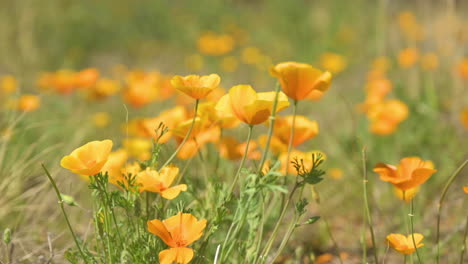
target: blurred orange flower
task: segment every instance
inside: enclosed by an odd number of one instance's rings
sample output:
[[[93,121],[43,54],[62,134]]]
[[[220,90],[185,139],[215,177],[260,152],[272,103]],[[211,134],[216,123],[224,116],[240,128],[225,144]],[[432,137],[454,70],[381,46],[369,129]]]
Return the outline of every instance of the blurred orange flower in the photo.
[[[108,159],[104,166],[103,166],[101,170],[103,173],[108,172],[109,182],[115,185],[118,185],[118,181],[122,181],[123,180],[122,173],[122,169],[128,159],[128,155],[126,151],[124,149],[120,149],[116,151],[109,154]]]
[[[212,32],[207,32],[202,34],[199,38],[197,43],[200,53],[211,56],[219,56],[228,53],[234,49],[235,43],[233,37],[227,34],[216,34]]]
[[[171,81],[173,87],[195,99],[202,99],[206,97],[210,92],[217,88],[220,82],[220,77],[216,74],[211,74],[209,75],[200,76],[198,75],[190,75],[182,77],[183,76],[174,76]]]
[[[271,114],[275,97],[275,92],[268,92],[258,93],[249,85],[238,85],[231,88],[228,94],[224,95],[218,102],[215,109],[218,111],[219,115],[226,118],[235,116],[244,123],[251,125],[256,125],[265,122]],[[286,95],[280,92],[278,98],[278,102],[276,112],[278,112],[289,106],[289,103]]]
[[[416,244],[416,248],[419,248],[424,246],[424,244],[420,242],[422,241],[424,237],[422,234],[416,233],[405,236],[401,234],[395,234],[393,233],[389,235],[386,238],[390,246],[397,251],[402,254],[408,255],[413,253],[415,252],[415,248],[414,244]],[[414,236],[414,240],[413,242],[413,238]]]
[[[316,90],[324,93],[330,87],[332,76],[329,71],[323,72],[307,64],[294,62],[283,62],[285,63],[280,63],[270,69],[270,72],[273,76],[278,78],[284,92],[289,98],[296,100],[304,100],[312,91]]]
[[[464,128],[468,129],[468,107],[467,107],[461,111],[460,116],[460,120]]]
[[[437,69],[439,64],[439,60],[437,55],[433,53],[427,53],[423,55],[421,59],[421,65],[424,70],[429,71],[433,71]]]
[[[153,118],[143,119],[140,124],[142,130],[141,132],[147,137],[151,137],[156,140],[159,135],[156,134],[156,131],[161,123],[169,129],[160,139],[159,137],[159,143],[165,143],[171,138],[172,134],[172,130],[176,128],[179,124],[189,118],[187,110],[182,106],[178,106],[161,112],[159,116]]]
[[[468,58],[463,58],[459,63],[457,66],[457,71],[460,77],[465,80],[468,80]]]
[[[319,131],[318,122],[310,120],[306,117],[301,115],[296,115],[296,120],[294,130],[294,138],[292,143],[295,148],[308,140],[313,138],[318,135]],[[282,117],[278,116],[274,125],[274,135],[279,139],[285,144],[289,144],[290,137],[293,120],[294,116],[291,115]]]
[[[77,88],[89,88],[95,85],[100,75],[99,71],[95,68],[89,68],[81,71],[76,74],[76,82]]]
[[[281,167],[280,171],[284,176],[286,173],[286,171],[292,172],[296,173],[296,171],[293,161],[296,160],[300,163],[302,161],[304,165],[304,169],[309,170],[311,169],[312,163],[312,154],[321,154],[323,160],[326,160],[326,156],[323,152],[319,151],[315,151],[303,152],[296,150],[292,150],[290,154],[290,160],[289,164],[286,164],[287,160],[287,152],[282,153],[279,157],[279,161],[281,162]],[[289,165],[289,168],[285,167]]]
[[[238,160],[242,158],[245,151],[246,146],[246,142],[242,143],[238,141],[233,137],[223,137],[220,141],[218,145],[221,156],[226,159],[231,160]],[[247,155],[248,159],[257,160],[261,158],[261,153],[257,149],[258,145],[255,141],[251,140],[249,146],[248,153]]]
[[[14,76],[10,75],[5,75],[0,77],[0,95],[3,94],[3,95],[10,94],[16,91],[18,86],[18,82]]]
[[[346,58],[344,56],[334,53],[329,52],[322,54],[320,58],[320,64],[322,68],[329,71],[334,74],[337,74],[341,72],[346,68],[347,64]]]
[[[381,180],[392,183],[396,187],[402,190],[406,191],[417,187],[422,184],[430,178],[432,174],[436,172],[433,165],[431,161],[424,161],[417,157],[408,157],[402,159],[397,167],[389,164],[379,163],[376,165],[373,171],[380,175]]]
[[[141,192],[146,191],[151,192],[160,193],[162,197],[166,199],[171,200],[175,198],[183,191],[187,191],[187,185],[183,184],[178,185],[170,187],[179,173],[179,168],[170,165],[161,169],[161,171],[152,170],[148,168],[145,170],[138,173],[136,177],[136,182],[140,185],[139,190]]]
[[[17,105],[17,109],[24,112],[32,112],[36,110],[40,107],[40,98],[37,96],[28,94],[26,95],[22,95],[18,100]]]
[[[399,124],[406,119],[407,119],[409,110],[407,106],[402,102],[398,100],[388,100],[373,106],[369,109],[368,116],[371,122],[371,126],[370,128],[371,132],[380,135],[387,135],[395,132]]]
[[[113,144],[111,140],[104,140],[102,141],[93,141],[86,144],[76,149],[69,155],[62,158],[61,163],[61,167],[68,169],[74,173],[81,175],[91,176],[99,173],[107,161],[112,148]]]
[[[194,255],[193,249],[187,247],[195,241],[201,238],[207,222],[205,219],[199,220],[192,215],[191,214],[179,212],[178,214],[162,221],[155,219],[147,222],[149,232],[154,234],[161,238],[165,244],[171,248],[161,251],[159,254],[159,262],[162,264],[180,263],[185,264],[190,262]]]
[[[419,51],[416,49],[412,48],[408,48],[401,51],[400,52],[398,56],[398,61],[401,67],[404,68],[408,68],[412,66],[416,63],[419,58]]]

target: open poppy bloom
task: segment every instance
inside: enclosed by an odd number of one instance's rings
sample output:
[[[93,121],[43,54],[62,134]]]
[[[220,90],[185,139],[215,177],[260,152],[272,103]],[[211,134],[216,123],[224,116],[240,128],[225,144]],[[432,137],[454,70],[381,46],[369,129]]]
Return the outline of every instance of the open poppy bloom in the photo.
[[[158,139],[159,136],[156,132],[161,123],[169,129],[163,136],[159,138],[159,143],[166,143],[172,136],[172,130],[182,122],[188,118],[188,114],[186,109],[182,106],[177,106],[170,109],[164,110],[166,111],[161,112],[159,116],[153,118],[143,119],[140,126],[142,134],[143,134],[147,137],[151,137],[154,139]]]
[[[112,148],[113,144],[111,140],[104,140],[102,141],[93,141],[86,144],[76,149],[69,155],[62,158],[61,163],[61,167],[68,169],[74,173],[81,175],[91,176],[99,173],[107,161]]]
[[[220,82],[220,77],[216,74],[211,74],[203,76],[195,75],[189,75],[184,77],[182,76],[174,76],[171,81],[171,84],[178,90],[186,94],[195,99],[202,99],[206,97],[210,92],[217,88]]]
[[[318,135],[319,131],[318,122],[310,120],[306,116],[297,115],[295,124],[294,129],[294,136],[292,144],[295,148],[300,145],[306,141],[313,138]],[[275,124],[274,135],[287,145],[289,142],[293,120],[294,116],[290,115],[290,116],[281,117],[277,117]]]
[[[185,264],[190,262],[194,255],[193,249],[187,247],[202,236],[207,223],[206,219],[199,220],[191,214],[179,212],[178,214],[162,221],[155,219],[147,222],[148,227],[148,231],[156,235],[162,239],[164,243],[171,248],[164,250],[159,253],[159,262],[162,264],[180,263]]]
[[[275,92],[266,92],[258,93],[249,85],[238,85],[231,88],[228,94],[225,95],[217,102],[216,109],[221,117],[229,117],[234,116],[243,122],[250,125],[256,125],[267,121],[272,112],[272,110],[275,98]],[[289,106],[288,99],[284,93],[280,92],[278,96],[278,101],[276,111],[277,113]]]
[[[273,76],[278,78],[285,94],[292,99],[297,100],[301,100],[306,99],[309,94],[315,90],[325,92],[329,87],[331,83],[332,75],[329,71],[323,72],[307,64],[294,62],[286,62],[278,64],[271,69],[270,72]]]
[[[379,174],[381,179],[384,181],[392,183],[396,187],[405,191],[416,187],[422,184],[429,179],[432,174],[436,172],[433,165],[431,161],[424,161],[417,157],[406,157],[408,158],[403,158],[398,166],[388,165],[390,164],[379,163],[375,166],[374,171]]]
[[[402,254],[408,255],[414,253],[416,249],[421,247],[425,245],[424,244],[420,242],[422,241],[424,237],[422,234],[416,233],[405,236],[401,234],[395,234],[393,233],[389,235],[386,238],[390,246],[397,251]],[[413,239],[413,235],[414,237],[414,242]],[[415,249],[415,245],[416,243],[416,247]]]
[[[159,172],[155,170],[147,169],[138,173],[136,179],[137,184],[142,185],[139,189],[140,192],[147,191],[151,192],[160,193],[162,197],[166,199],[171,200],[175,198],[183,191],[187,191],[187,185],[183,184],[178,185],[170,187],[174,181],[179,172],[179,168],[175,166],[166,166]]]
[[[417,187],[406,190],[402,190],[396,187],[394,187],[394,192],[395,194],[399,199],[408,203],[414,198],[419,191],[419,186]]]

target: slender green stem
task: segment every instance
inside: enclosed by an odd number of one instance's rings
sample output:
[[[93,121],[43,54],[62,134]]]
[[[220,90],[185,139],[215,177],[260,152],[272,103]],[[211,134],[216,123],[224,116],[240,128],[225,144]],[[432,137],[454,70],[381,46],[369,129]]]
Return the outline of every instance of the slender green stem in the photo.
[[[299,185],[296,181],[296,183],[291,191],[291,192],[283,207],[283,208],[279,217],[272,233],[269,239],[266,244],[265,248],[262,253],[261,256],[262,254],[260,261],[265,261],[267,256],[268,255],[278,231],[285,214],[295,192],[299,186]]]
[[[296,227],[298,222],[300,219],[300,214],[296,212],[294,219],[291,222],[289,227],[282,241],[281,242],[279,247],[277,251],[272,259],[270,263],[274,263],[281,253],[292,235],[292,234]],[[305,188],[305,184],[301,186],[299,193],[299,200],[300,200],[303,194],[304,188]]]
[[[366,154],[366,150],[365,146],[362,150],[362,154],[363,184],[363,191],[364,205],[365,209],[370,232],[371,234],[372,246],[374,250],[374,255],[375,263],[378,264],[378,256],[377,249],[375,241],[374,229],[373,228],[372,217],[370,208],[368,200],[368,194],[367,187],[368,179],[367,174],[366,159],[367,161]]]
[[[161,166],[160,170],[166,166],[170,164],[170,162],[174,159],[185,143],[189,138],[194,127],[196,122],[197,115],[199,103],[199,99],[197,99],[195,105],[195,110],[193,119],[190,127],[186,135],[181,143],[176,150],[166,162],[165,162],[163,166]]]
[[[444,187],[442,194],[439,200],[438,206],[437,219],[436,238],[437,252],[436,259],[436,263],[439,264],[440,254],[440,246],[439,242],[440,236],[440,228],[441,212],[443,203],[448,190],[451,185],[460,172],[461,172],[468,163],[468,160],[465,160],[455,171],[451,176]]]
[[[63,205],[63,201],[59,190],[55,182],[47,169],[44,164],[41,164],[41,165],[45,172],[54,189],[59,200],[59,204],[65,219],[68,227],[73,237],[75,243],[81,256],[82,256],[84,262],[88,264],[87,258],[83,251],[82,250],[80,245],[71,225],[66,212]]]
[[[418,263],[421,264],[422,264],[421,258],[418,250],[416,242],[414,236],[414,225],[413,221],[414,213],[414,199],[411,199],[410,210],[410,223],[411,233],[413,245],[415,249],[416,254],[418,259]]]
[[[467,217],[465,226],[464,235],[462,241],[462,245],[460,255],[460,259],[459,264],[463,264],[464,262],[464,255],[466,247],[466,242],[468,234],[468,215]]]
[[[406,264],[407,262],[407,255],[404,255],[404,260],[403,264]]]
[[[228,195],[228,200],[230,200],[230,198],[233,192],[239,178],[245,162],[248,155],[248,152],[252,134],[253,126],[254,125],[249,125],[248,134],[247,138],[246,145],[242,159],[237,172],[234,179],[233,183],[231,185]]]
[[[257,240],[258,238],[256,245],[255,255],[253,263],[257,263],[257,260],[260,254],[260,252],[262,241],[264,228],[265,222],[264,224],[265,214],[265,198],[263,193],[261,194],[262,200],[262,209],[260,217],[260,225],[259,229],[257,233]]]
[[[275,96],[270,117],[270,123],[268,132],[267,137],[267,139],[260,163],[259,162],[258,173],[260,174],[266,161],[268,154],[269,147],[271,142],[272,135],[273,135],[276,112],[279,95],[280,89],[280,85],[281,84],[277,83],[275,91]]]
[[[293,118],[290,131],[290,136],[288,144],[287,154],[286,163],[286,171],[285,175],[286,177],[289,173],[289,167],[290,157],[292,150],[295,132],[295,125],[296,121],[297,109],[298,100],[295,100],[293,104]]]

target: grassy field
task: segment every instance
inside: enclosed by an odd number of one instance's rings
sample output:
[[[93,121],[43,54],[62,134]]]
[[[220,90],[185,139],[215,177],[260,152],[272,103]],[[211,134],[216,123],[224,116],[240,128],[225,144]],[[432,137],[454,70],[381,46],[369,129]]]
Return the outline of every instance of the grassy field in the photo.
[[[465,246],[468,229],[468,139],[468,1],[318,0],[154,1],[104,0],[63,1],[0,0],[0,229],[4,237],[0,245],[0,263],[418,263],[467,263]]]

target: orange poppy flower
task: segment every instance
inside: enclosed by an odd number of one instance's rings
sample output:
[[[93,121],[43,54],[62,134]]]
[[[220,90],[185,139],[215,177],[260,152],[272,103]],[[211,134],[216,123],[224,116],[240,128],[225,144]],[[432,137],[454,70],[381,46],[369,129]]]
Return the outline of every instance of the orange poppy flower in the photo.
[[[147,137],[151,137],[154,139],[160,135],[156,134],[157,127],[162,123],[170,130],[159,139],[159,143],[165,143],[171,138],[173,129],[188,118],[188,114],[186,109],[182,106],[176,106],[176,107],[166,110],[160,113],[160,115],[154,118],[150,118],[142,120],[141,125],[142,131]]]
[[[468,80],[468,58],[464,58],[458,63],[456,71],[458,72],[459,76],[463,79]]]
[[[416,187],[422,184],[429,179],[432,174],[436,172],[433,165],[431,161],[424,161],[417,157],[408,157],[402,159],[398,167],[391,165],[382,163],[378,163],[374,169],[374,171],[380,175],[381,180],[392,183],[396,187],[400,189],[405,191]]]
[[[414,253],[416,249],[415,250],[414,244],[416,244],[416,248],[420,248],[420,247],[424,246],[424,244],[420,242],[422,241],[424,237],[422,234],[416,233],[412,235],[405,236],[401,234],[395,234],[393,233],[389,235],[386,238],[390,246],[397,251],[402,254],[408,255]],[[414,242],[413,239],[413,235],[414,237]]]
[[[24,95],[19,98],[17,104],[17,109],[24,112],[32,112],[36,110],[40,107],[40,98],[37,96],[27,94],[29,95]]]
[[[102,141],[93,141],[86,144],[76,149],[69,155],[62,158],[61,163],[61,167],[68,169],[74,173],[81,175],[91,176],[99,173],[107,161],[112,148],[113,144],[111,140],[104,140]]]
[[[294,133],[293,146],[296,147],[302,144],[306,141],[313,138],[318,135],[319,131],[318,122],[309,120],[306,116],[297,115],[294,129]],[[292,123],[294,116],[290,115],[291,116],[278,117],[274,125],[274,135],[280,139],[283,143],[288,144],[290,138]]]
[[[77,88],[88,88],[95,85],[98,79],[100,74],[98,70],[94,68],[87,68],[77,73],[76,76]]]
[[[265,122],[271,114],[275,97],[275,92],[268,92],[258,93],[249,85],[238,85],[231,88],[228,94],[225,95],[217,102],[216,109],[221,117],[236,117],[243,122],[250,125],[256,125]],[[280,92],[278,98],[278,102],[276,112],[278,112],[289,106],[288,99],[284,93]]]
[[[419,58],[419,51],[416,49],[412,48],[408,48],[401,51],[400,52],[398,56],[398,60],[401,67],[404,68],[408,68],[412,66],[416,63]]]
[[[462,124],[464,127],[464,128],[468,129],[468,107],[464,109],[463,109],[460,114],[460,120]]]
[[[334,53],[333,53],[328,52],[321,55],[320,60],[321,67],[333,73],[333,74],[337,74],[341,72],[345,69],[347,65],[347,61],[345,57],[341,55]]]
[[[89,96],[87,96],[91,99],[103,99],[107,97],[111,96],[115,94],[120,90],[120,86],[118,82],[114,80],[108,79],[99,79],[101,80],[97,80],[96,84],[89,91]]]
[[[270,72],[273,76],[278,78],[285,94],[292,99],[297,100],[304,100],[312,91],[316,90],[324,92],[328,89],[331,83],[332,75],[329,71],[323,72],[307,64],[294,62],[284,62],[277,65],[270,69]]]
[[[464,186],[463,188],[464,192],[468,194],[468,186]]]
[[[123,140],[123,145],[129,156],[134,157],[140,160],[147,160],[149,159],[151,155],[152,143],[151,141],[147,139],[137,138],[128,138]]]
[[[185,143],[177,154],[177,157],[184,160],[188,159],[194,156],[198,151],[202,147],[206,144],[210,142],[214,143],[218,141],[220,137],[221,131],[219,127],[197,117],[195,120],[195,124],[189,139]],[[193,121],[194,120],[186,120],[174,129],[172,131],[175,137],[176,141],[180,144],[187,133]]]
[[[199,103],[199,107],[198,112],[201,119],[206,120],[214,124],[218,125],[222,128],[232,128],[237,127],[240,123],[240,121],[234,116],[222,116],[217,112],[215,108],[216,106],[216,102],[205,102],[200,104]]]
[[[170,187],[179,173],[179,168],[172,166],[166,166],[159,172],[155,170],[147,169],[138,173],[136,178],[136,182],[140,185],[139,190],[140,192],[147,191],[151,192],[160,193],[162,197],[166,199],[171,200],[175,198],[183,191],[187,191],[187,185],[183,184],[178,185]]]
[[[10,75],[5,75],[0,77],[0,94],[10,94],[16,91],[18,86],[18,82],[14,76]]]
[[[162,221],[155,219],[147,222],[149,232],[154,234],[161,238],[165,244],[171,248],[161,251],[159,254],[159,262],[162,264],[180,263],[185,264],[190,262],[194,255],[193,249],[187,247],[200,238],[203,234],[203,230],[205,229],[207,221],[205,219],[199,220],[191,214],[179,212],[178,214]]]
[[[238,141],[233,137],[223,137],[220,142],[218,148],[219,146],[219,151],[221,156],[226,159],[231,160],[238,160],[242,158],[245,151],[246,146],[246,142],[242,143]],[[261,156],[261,153],[257,149],[258,145],[255,141],[251,140],[249,146],[247,157],[250,159],[258,160]]]
[[[189,75],[184,77],[180,76],[174,76],[171,81],[173,87],[195,99],[202,99],[206,97],[210,92],[217,88],[220,82],[220,77],[216,74],[211,74],[209,75],[200,76],[198,75]]]
[[[398,100],[389,100],[374,105],[369,109],[367,114],[369,119],[371,120],[371,126],[370,128],[371,132],[380,135],[387,135],[393,133],[397,128],[400,122],[404,121],[408,117],[409,111],[407,106],[402,102]]]
[[[288,143],[285,143],[277,137],[276,136],[272,136],[271,138],[270,145],[270,150],[276,155],[278,155],[282,153],[287,152],[288,147]],[[257,140],[262,147],[264,148],[266,146],[267,136],[268,135],[261,135],[263,136],[259,136]]]
[[[235,45],[235,42],[233,37],[227,34],[218,34],[211,32],[207,32],[202,34],[199,38],[197,42],[198,50],[199,48],[200,53],[211,56],[218,56],[223,55],[232,51]]]

